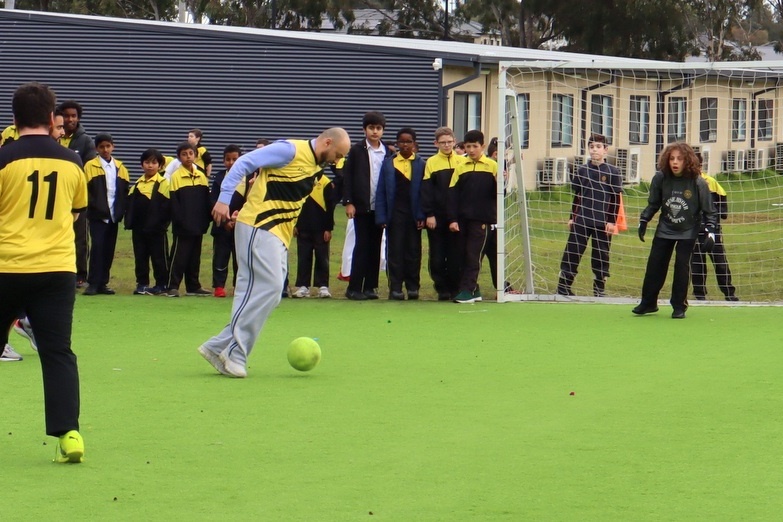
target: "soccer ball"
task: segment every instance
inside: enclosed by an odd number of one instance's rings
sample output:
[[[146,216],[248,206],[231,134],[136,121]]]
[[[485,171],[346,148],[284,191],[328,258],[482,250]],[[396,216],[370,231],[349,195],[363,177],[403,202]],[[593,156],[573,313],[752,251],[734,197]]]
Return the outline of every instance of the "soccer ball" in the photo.
[[[319,345],[314,339],[306,337],[300,337],[291,342],[288,349],[287,356],[289,364],[295,369],[303,372],[312,370],[319,362],[321,358],[321,349]]]

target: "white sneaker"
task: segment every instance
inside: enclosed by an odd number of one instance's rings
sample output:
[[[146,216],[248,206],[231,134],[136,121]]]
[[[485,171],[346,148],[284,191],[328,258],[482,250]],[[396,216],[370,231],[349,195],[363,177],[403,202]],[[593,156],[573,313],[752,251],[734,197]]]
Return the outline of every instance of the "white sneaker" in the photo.
[[[294,299],[295,298],[302,298],[309,297],[310,295],[310,291],[308,287],[302,286],[297,289],[293,294]]]
[[[25,338],[30,342],[31,346],[34,351],[38,351],[33,331],[28,319],[26,317],[15,321],[13,327],[14,331],[21,336]]]
[[[323,286],[319,288],[319,298],[331,298],[332,296],[328,288],[328,287]]]
[[[244,365],[240,363],[231,360],[226,354],[226,352],[221,352],[219,356],[220,360],[224,364],[225,373],[230,376],[238,378],[243,378],[247,377],[247,371]]]
[[[202,355],[202,357],[210,363],[218,372],[224,375],[229,375],[225,368],[225,366],[219,356],[207,348],[203,345],[198,348],[198,352]]]
[[[9,344],[5,344],[5,346],[0,357],[0,361],[5,362],[19,361],[24,360],[22,356],[16,352],[14,350]]]

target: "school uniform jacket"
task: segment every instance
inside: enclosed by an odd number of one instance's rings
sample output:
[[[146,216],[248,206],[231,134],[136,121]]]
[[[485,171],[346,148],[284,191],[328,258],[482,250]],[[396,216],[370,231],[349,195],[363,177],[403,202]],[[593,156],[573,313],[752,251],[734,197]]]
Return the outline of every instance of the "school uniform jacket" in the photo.
[[[447,219],[449,223],[463,221],[477,221],[493,225],[496,221],[497,195],[497,187],[496,183],[498,166],[496,162],[486,156],[482,156],[479,160],[475,161],[468,159],[456,167],[451,179],[448,197]]]
[[[143,233],[161,233],[166,231],[171,219],[170,188],[168,180],[159,173],[148,179],[143,176],[131,187],[130,191],[127,211],[125,217],[125,228]]]
[[[421,207],[421,191],[425,168],[425,161],[415,153],[408,161],[398,154],[391,157],[387,157],[382,164],[376,196],[375,207],[375,220],[377,225],[387,225],[391,223],[395,207],[395,198],[397,190],[397,176],[405,176],[398,167],[403,167],[405,162],[410,162],[410,206],[414,221],[423,221],[426,217]]]
[[[61,139],[61,143],[78,154],[84,164],[96,157],[98,154],[93,140],[87,133],[81,123],[78,123],[74,133],[69,137],[65,137]]]
[[[96,157],[84,164],[84,171],[87,179],[88,199],[87,219],[92,220],[111,220],[111,210],[108,203],[107,194],[107,184],[105,172],[100,157]],[[112,162],[116,165],[117,177],[114,204],[114,221],[118,223],[122,220],[126,211],[130,184],[128,170],[120,160],[113,158]]]
[[[616,224],[619,206],[619,196],[622,192],[622,178],[617,168],[606,163],[594,165],[591,161],[579,167],[571,182],[574,197],[572,208],[571,219],[583,225],[604,231],[606,223]]]
[[[358,215],[367,214],[371,211],[371,168],[366,139],[362,139],[351,147],[343,168],[343,205],[353,204]],[[386,159],[391,155],[387,146],[383,144],[386,151]]]
[[[427,160],[422,185],[421,203],[424,214],[428,217],[435,217],[444,219],[447,213],[448,195],[452,175],[457,165],[466,161],[466,158],[453,152],[448,156],[439,151]]]
[[[179,236],[196,236],[203,235],[208,230],[211,219],[211,208],[208,181],[204,173],[194,167],[193,173],[181,165],[177,170],[173,172],[170,181],[171,216],[172,220],[172,234]]]
[[[334,189],[334,184],[324,173],[316,183],[311,194],[305,201],[297,221],[296,227],[301,231],[315,232],[332,231],[334,228],[334,214],[335,202],[333,193]]]
[[[661,213],[654,236],[666,239],[679,240],[696,239],[700,230],[702,223],[712,227],[716,227],[716,210],[706,181],[702,177],[694,178],[679,177],[658,172],[651,179],[650,190],[647,207],[642,211],[640,220],[649,222],[660,209]]]

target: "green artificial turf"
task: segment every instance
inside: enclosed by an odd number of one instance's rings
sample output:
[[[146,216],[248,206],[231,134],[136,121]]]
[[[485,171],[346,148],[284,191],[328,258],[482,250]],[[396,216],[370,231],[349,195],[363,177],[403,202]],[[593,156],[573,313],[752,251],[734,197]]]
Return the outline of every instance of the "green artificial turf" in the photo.
[[[198,354],[195,348],[227,322],[231,300],[119,296],[78,297],[73,339],[80,365],[86,462],[78,465],[53,464],[54,440],[44,436],[40,371],[37,356],[16,333],[10,339],[26,359],[18,363],[0,363],[0,381],[3,385],[0,520],[324,520],[466,521],[470,520],[775,520],[783,510],[783,486],[779,457],[783,432],[779,308],[691,307],[685,321],[670,320],[668,306],[653,316],[633,317],[629,306],[522,303],[355,302],[317,299],[285,300],[272,316],[250,360],[247,380],[220,377]],[[324,353],[322,363],[310,373],[299,373],[288,366],[285,353],[289,341],[298,336],[317,337]]]

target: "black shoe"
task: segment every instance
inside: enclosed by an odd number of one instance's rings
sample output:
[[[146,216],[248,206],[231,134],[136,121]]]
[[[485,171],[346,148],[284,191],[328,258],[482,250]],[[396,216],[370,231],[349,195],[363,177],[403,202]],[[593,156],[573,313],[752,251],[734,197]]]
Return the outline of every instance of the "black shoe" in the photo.
[[[734,295],[729,295],[731,296],[726,296],[726,301],[736,302],[740,301],[738,297]]]
[[[400,301],[405,299],[405,295],[400,291],[390,291],[389,295],[389,299],[392,300],[398,300]]]
[[[347,299],[356,301],[367,300],[367,296],[363,293],[351,290],[347,290],[345,295]]]
[[[654,305],[652,306],[645,306],[641,304],[632,309],[632,313],[639,315],[644,315],[650,313],[654,313],[658,311],[658,307]]]
[[[112,289],[106,286],[103,286],[98,288],[97,292],[98,294],[107,295],[115,295],[116,292]]]
[[[574,292],[572,291],[570,287],[562,287],[558,284],[557,293],[558,295],[567,296],[575,296]]]
[[[412,290],[414,291],[409,290],[407,294],[408,300],[418,300],[419,298],[419,294],[418,290]]]
[[[593,287],[594,297],[605,297],[605,280],[594,280]]]
[[[704,301],[706,300],[706,296],[700,295],[696,295],[694,296],[697,301]]]
[[[373,300],[379,299],[379,295],[375,289],[371,289],[369,290],[365,290],[363,293],[366,298],[366,299]]]
[[[439,293],[438,294],[438,301],[449,301],[453,298],[452,297],[451,293],[447,292],[441,292]]]
[[[674,310],[671,316],[674,319],[684,319],[685,317],[685,310]]]
[[[84,291],[82,295],[93,296],[98,294],[99,292],[97,287],[90,285]]]

